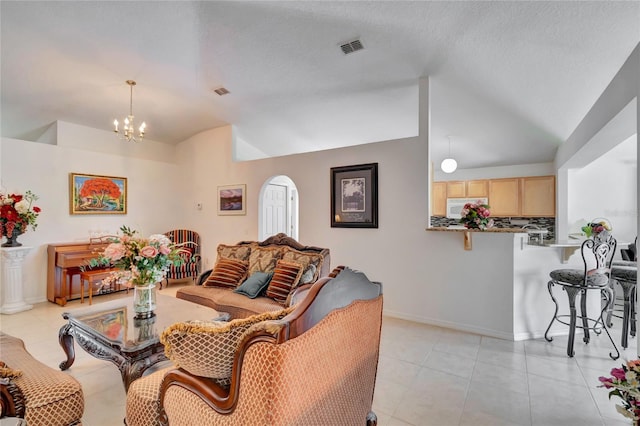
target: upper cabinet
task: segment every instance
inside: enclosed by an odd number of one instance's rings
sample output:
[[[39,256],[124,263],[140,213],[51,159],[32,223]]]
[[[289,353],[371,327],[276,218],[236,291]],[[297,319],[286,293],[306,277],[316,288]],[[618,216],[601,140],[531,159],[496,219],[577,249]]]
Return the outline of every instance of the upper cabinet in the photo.
[[[489,185],[488,180],[472,180],[470,181],[466,181],[466,197],[469,198],[480,197],[478,198],[485,197],[489,197]]]
[[[493,216],[520,216],[520,178],[509,178],[507,179],[491,179],[489,182],[489,202],[491,214]]]
[[[461,181],[433,182],[432,207],[432,216],[446,216],[446,198],[482,198],[487,197],[491,212],[491,216],[500,217],[555,217],[555,176],[537,176],[531,177]]]
[[[521,184],[522,204],[521,208],[522,216],[531,216],[546,217],[555,216],[555,176],[541,176],[539,177],[527,177],[521,178]]]
[[[470,181],[446,181],[446,198],[463,198],[484,197],[488,197],[488,180],[474,180]]]
[[[466,188],[465,181],[446,181],[447,187],[447,198],[464,198],[466,195]]]
[[[445,216],[446,214],[447,182],[432,182],[431,206],[432,210],[431,215],[434,216]]]

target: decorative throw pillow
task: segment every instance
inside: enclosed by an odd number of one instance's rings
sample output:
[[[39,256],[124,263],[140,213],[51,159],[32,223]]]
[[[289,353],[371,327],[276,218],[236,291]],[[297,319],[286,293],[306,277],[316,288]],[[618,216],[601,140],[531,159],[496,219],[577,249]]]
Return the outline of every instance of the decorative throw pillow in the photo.
[[[318,279],[318,274],[323,261],[323,256],[317,253],[309,253],[303,252],[287,247],[281,259],[286,261],[300,264],[303,268],[303,277],[300,281],[300,284],[304,284],[314,282]]]
[[[268,285],[273,274],[274,273],[255,272],[246,280],[239,286],[233,291],[244,295],[252,299],[257,297]]]
[[[282,250],[278,247],[257,247],[250,251],[248,274],[251,275],[256,272],[264,272],[266,273],[274,271],[277,261],[281,258]]]
[[[252,325],[265,321],[281,319],[294,309],[289,308],[279,311],[269,312],[227,322],[204,322],[198,321],[177,323],[170,326],[161,334],[160,341],[164,344],[166,356],[179,367],[183,368],[194,375],[216,379],[230,378],[235,353],[241,340]]]
[[[314,282],[314,277],[316,276],[316,272],[317,270],[315,265],[313,264],[309,264],[307,268],[304,271],[302,275],[300,280],[300,284],[304,284]]]
[[[248,263],[243,261],[227,259],[219,259],[213,270],[203,285],[205,287],[212,287],[235,288],[239,283],[243,281],[247,274],[247,269]]]
[[[251,250],[251,246],[247,245],[239,246],[230,246],[222,244],[219,244],[217,248],[218,259],[230,259],[244,261],[248,261],[250,254]]]
[[[0,361],[0,378],[14,379],[22,376],[22,371],[20,370],[16,370],[9,367],[2,361]]]
[[[278,260],[273,276],[267,288],[266,296],[271,298],[280,303],[286,303],[289,293],[298,285],[302,272],[302,265],[295,263]]]

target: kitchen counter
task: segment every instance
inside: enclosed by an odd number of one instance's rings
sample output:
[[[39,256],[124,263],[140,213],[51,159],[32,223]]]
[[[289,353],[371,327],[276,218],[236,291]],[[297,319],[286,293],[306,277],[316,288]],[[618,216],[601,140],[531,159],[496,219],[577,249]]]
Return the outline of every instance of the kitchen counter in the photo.
[[[570,256],[574,254],[582,245],[586,238],[580,239],[570,239],[550,240],[545,240],[541,243],[534,241],[530,240],[528,244],[531,246],[555,248],[561,248],[561,255],[562,263],[567,263]],[[623,241],[617,241],[617,249],[628,246],[631,243]]]
[[[480,233],[484,234],[497,233],[503,233],[501,234],[509,233],[514,234],[518,233],[522,233],[526,234],[528,232],[521,228],[496,228],[498,227],[488,228],[483,230],[479,229],[468,229],[461,226],[460,227],[456,226],[457,227],[432,227],[426,228],[426,231],[452,232],[456,233],[463,233],[463,243],[464,249],[468,251],[472,249],[472,233]]]
[[[480,232],[487,233],[491,232],[502,233],[527,233],[527,230],[520,228],[498,228],[496,227],[492,228],[488,228],[484,230],[474,229],[468,229],[463,227],[457,228],[459,227],[431,227],[426,229],[428,231],[433,231],[456,232]]]
[[[542,338],[554,313],[555,306],[548,291],[549,272],[556,269],[581,268],[581,259],[577,256],[572,256],[568,263],[563,265],[559,253],[560,249],[527,244],[528,236],[526,231],[519,228],[498,228],[493,231],[478,231],[445,228],[440,230],[432,229],[425,233],[425,249],[423,256],[429,257],[429,265],[438,265],[423,269],[428,290],[410,299],[423,314],[404,318],[508,340],[520,340]],[[466,234],[473,238],[473,251],[465,250],[460,241]],[[554,323],[550,335],[566,334],[568,327]],[[561,309],[568,311],[568,298],[558,299]],[[599,298],[592,298],[594,305],[599,303]],[[598,307],[588,306],[590,312]]]

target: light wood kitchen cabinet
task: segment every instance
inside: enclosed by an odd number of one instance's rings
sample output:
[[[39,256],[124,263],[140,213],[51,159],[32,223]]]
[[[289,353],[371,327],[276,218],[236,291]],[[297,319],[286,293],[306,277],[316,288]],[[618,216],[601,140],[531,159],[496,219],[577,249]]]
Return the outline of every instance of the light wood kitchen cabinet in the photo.
[[[491,216],[520,216],[520,178],[508,178],[506,179],[493,179],[489,180],[489,201]]]
[[[521,213],[522,216],[542,217],[555,217],[555,176],[540,176],[538,177],[527,177],[521,178],[521,192],[522,196]]]
[[[489,193],[488,186],[488,180],[473,180],[469,181],[466,181],[466,198],[483,197],[488,197]]]
[[[462,198],[466,197],[466,181],[446,181],[447,187],[447,198]]]
[[[432,209],[431,214],[433,216],[446,216],[447,183],[445,182],[432,182],[431,205]]]
[[[482,198],[487,197],[490,206],[491,216],[502,217],[555,217],[555,176],[540,176],[474,180],[464,181],[445,181],[432,183],[432,216],[446,216],[446,198]]]

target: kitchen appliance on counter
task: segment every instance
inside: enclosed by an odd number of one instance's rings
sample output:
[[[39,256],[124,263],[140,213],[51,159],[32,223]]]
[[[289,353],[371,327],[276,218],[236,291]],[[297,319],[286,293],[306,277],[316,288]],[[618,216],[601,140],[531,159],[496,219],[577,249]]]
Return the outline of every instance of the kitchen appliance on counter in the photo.
[[[548,234],[548,230],[540,227],[537,225],[532,224],[529,224],[522,226],[522,229],[527,231],[530,245],[532,243],[543,245],[544,241],[544,235]]]
[[[460,213],[466,203],[475,203],[479,202],[483,204],[488,204],[488,198],[484,197],[479,198],[447,198],[446,217],[452,219],[460,219],[461,215]]]

